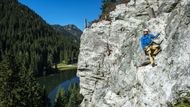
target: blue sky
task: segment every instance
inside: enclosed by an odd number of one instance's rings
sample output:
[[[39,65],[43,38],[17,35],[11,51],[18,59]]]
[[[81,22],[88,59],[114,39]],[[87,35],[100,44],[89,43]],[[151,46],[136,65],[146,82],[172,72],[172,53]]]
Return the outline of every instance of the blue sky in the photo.
[[[21,3],[26,5],[31,9],[33,10],[43,18],[47,23],[52,24],[59,24],[61,25],[74,24],[78,27],[83,30],[84,20],[85,16],[89,22],[90,21],[91,21],[98,18],[101,13],[100,6],[101,8],[101,0],[19,0]]]

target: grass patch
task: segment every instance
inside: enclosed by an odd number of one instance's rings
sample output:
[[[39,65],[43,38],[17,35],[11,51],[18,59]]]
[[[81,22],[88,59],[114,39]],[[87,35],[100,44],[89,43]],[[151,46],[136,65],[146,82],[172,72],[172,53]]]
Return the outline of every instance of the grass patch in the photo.
[[[68,71],[77,70],[77,64],[70,64],[68,65],[64,63],[59,63],[57,66],[58,70],[61,71]],[[55,68],[55,67],[56,66],[52,67]]]
[[[173,106],[175,107],[190,107],[190,104],[186,102],[182,102],[180,103]]]
[[[190,107],[190,92],[187,92],[186,95],[178,99],[176,104],[172,105],[174,106],[168,106],[171,107]],[[180,97],[180,95],[182,94],[178,93]]]

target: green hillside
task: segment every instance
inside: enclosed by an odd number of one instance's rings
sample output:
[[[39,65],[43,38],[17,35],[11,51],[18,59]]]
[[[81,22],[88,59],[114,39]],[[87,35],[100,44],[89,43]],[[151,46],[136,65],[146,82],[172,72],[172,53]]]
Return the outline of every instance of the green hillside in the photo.
[[[6,56],[10,54],[16,57],[16,61],[21,62],[21,63],[25,68],[30,70],[34,72],[36,76],[39,76],[43,74],[43,71],[51,72],[51,67],[64,60],[67,63],[76,63],[79,49],[79,41],[76,41],[71,38],[73,37],[68,36],[64,36],[64,34],[56,32],[53,28],[49,25],[38,15],[27,7],[21,4],[15,0],[1,0],[0,3],[0,57],[0,61],[2,61],[5,57]]]

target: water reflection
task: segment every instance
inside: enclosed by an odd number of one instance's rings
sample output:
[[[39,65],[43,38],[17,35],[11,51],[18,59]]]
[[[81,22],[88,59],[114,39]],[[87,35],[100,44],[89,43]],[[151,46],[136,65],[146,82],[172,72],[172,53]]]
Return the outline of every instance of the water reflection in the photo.
[[[60,84],[51,91],[48,95],[48,96],[50,99],[52,105],[54,105],[56,96],[58,91],[60,91],[58,90],[62,88],[67,91],[70,85],[73,84],[79,84],[80,82],[79,78],[77,77],[75,77],[70,80],[64,81],[64,82]]]

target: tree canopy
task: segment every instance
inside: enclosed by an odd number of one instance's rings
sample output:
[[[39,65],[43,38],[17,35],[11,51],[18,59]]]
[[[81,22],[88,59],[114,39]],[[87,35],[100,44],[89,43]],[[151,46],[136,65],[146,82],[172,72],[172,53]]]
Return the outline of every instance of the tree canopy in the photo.
[[[8,0],[2,0],[0,3],[0,57],[0,61],[2,61],[4,57],[5,56],[10,53],[14,56],[16,57],[16,61],[21,61],[24,66],[32,71],[34,71],[35,75],[42,75],[44,71],[50,71],[51,66],[56,64],[64,60],[65,60],[66,63],[72,63],[77,62],[78,53],[79,49],[79,41],[76,41],[71,38],[73,37],[65,36],[64,34],[57,32],[49,25],[38,15],[27,7],[17,2]]]

